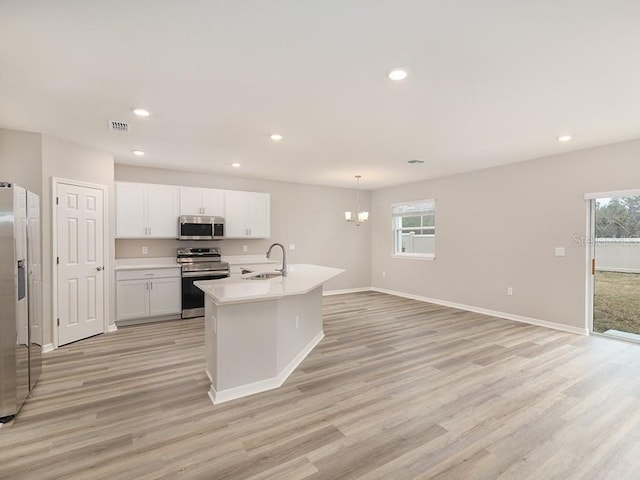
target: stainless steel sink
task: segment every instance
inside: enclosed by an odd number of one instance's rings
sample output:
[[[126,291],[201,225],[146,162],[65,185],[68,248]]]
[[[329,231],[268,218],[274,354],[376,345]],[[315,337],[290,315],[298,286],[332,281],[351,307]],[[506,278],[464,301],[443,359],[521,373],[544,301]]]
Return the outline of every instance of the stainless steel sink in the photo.
[[[244,277],[245,280],[264,280],[280,276],[282,276],[283,275],[279,272],[263,272],[265,273],[260,273],[255,275]]]

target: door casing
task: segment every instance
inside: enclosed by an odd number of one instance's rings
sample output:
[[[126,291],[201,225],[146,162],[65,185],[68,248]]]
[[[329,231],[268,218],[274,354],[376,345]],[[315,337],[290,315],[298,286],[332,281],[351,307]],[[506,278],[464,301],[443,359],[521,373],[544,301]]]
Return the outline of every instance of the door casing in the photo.
[[[58,191],[58,184],[64,184],[74,186],[91,188],[101,190],[103,195],[103,252],[105,279],[103,283],[103,333],[108,332],[110,296],[109,298],[111,278],[111,272],[110,259],[108,255],[109,225],[109,206],[108,187],[104,185],[96,184],[75,180],[56,177],[52,177],[51,199],[52,211],[52,220],[51,224],[52,232],[52,256],[51,260],[52,264],[52,318],[53,348],[59,348],[59,334],[57,326],[58,310],[58,276],[56,259],[59,255],[58,248],[58,233],[57,229],[58,215],[56,205],[56,199]]]

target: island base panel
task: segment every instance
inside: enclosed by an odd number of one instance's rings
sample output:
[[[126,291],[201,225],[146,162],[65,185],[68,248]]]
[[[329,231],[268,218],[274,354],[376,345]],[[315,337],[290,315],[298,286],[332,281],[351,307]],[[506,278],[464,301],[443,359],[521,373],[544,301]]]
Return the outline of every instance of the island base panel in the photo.
[[[323,337],[322,322],[322,287],[320,286],[305,294],[286,296],[273,300],[221,305],[217,305],[208,297],[205,303],[205,352],[207,373],[212,381],[210,397],[217,403],[279,387]]]

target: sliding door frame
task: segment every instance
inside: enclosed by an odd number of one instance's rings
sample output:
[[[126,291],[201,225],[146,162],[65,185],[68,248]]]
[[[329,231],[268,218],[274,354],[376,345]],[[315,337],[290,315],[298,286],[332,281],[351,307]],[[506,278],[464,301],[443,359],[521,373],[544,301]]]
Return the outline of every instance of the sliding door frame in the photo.
[[[617,338],[612,336],[599,333],[593,331],[594,315],[595,287],[595,275],[594,266],[596,250],[595,223],[596,199],[605,198],[629,196],[640,196],[640,189],[631,189],[627,190],[610,191],[587,193],[584,197],[586,201],[586,222],[587,226],[586,231],[586,247],[585,304],[585,323],[587,327],[589,335],[596,335],[611,338]]]

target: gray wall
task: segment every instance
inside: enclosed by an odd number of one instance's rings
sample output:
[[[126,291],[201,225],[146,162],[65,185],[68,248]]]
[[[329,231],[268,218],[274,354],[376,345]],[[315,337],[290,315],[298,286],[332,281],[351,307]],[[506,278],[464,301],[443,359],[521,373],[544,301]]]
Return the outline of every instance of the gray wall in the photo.
[[[371,274],[370,226],[366,223],[358,227],[344,221],[344,211],[354,208],[356,190],[226,176],[220,176],[123,165],[115,165],[115,180],[120,181],[166,184],[263,192],[271,194],[271,239],[225,240],[210,243],[221,247],[223,254],[229,255],[254,254],[264,254],[271,243],[295,244],[295,251],[287,251],[288,263],[304,263],[324,265],[346,269],[346,272],[327,283],[326,290],[350,289],[370,286]],[[188,244],[172,240],[135,240],[121,239],[116,241],[116,258],[141,257],[141,246],[149,247],[149,256],[174,256],[176,248]],[[360,192],[362,208],[369,209],[371,192]],[[247,245],[248,252],[242,252],[242,245]]]
[[[113,238],[115,234],[114,195],[113,185],[114,167],[114,155],[44,135],[42,139],[43,151],[42,202],[43,250],[43,282],[44,340],[45,344],[52,343],[53,339],[52,296],[53,280],[52,179],[54,177],[102,185],[106,186],[108,190],[107,199],[111,213],[107,221],[109,232],[108,236],[109,240],[106,246],[107,253],[106,264],[108,275],[107,279],[110,295],[107,300],[109,324],[113,324],[115,308],[113,284],[113,269],[108,267],[113,263],[114,248],[113,243]]]
[[[110,239],[115,231],[113,180],[185,185],[267,192],[271,194],[272,237],[267,240],[226,240],[218,243],[226,254],[242,254],[242,244],[249,247],[248,254],[262,254],[271,242],[294,243],[297,250],[288,252],[291,263],[313,263],[344,268],[348,271],[326,286],[333,290],[369,286],[537,319],[575,328],[585,328],[586,247],[574,244],[574,235],[584,235],[587,227],[585,193],[640,188],[640,141],[620,143],[466,174],[362,193],[362,206],[370,211],[370,221],[358,228],[343,221],[343,211],[352,208],[355,198],[354,190],[226,176],[219,176],[119,165],[115,166],[110,154],[38,134],[0,129],[0,178],[8,178],[41,195],[43,218],[44,308],[45,344],[52,341],[52,271],[51,178],[55,176],[108,186],[111,215],[109,219]],[[392,259],[391,203],[434,197],[437,201],[435,261]],[[171,240],[117,240],[108,244],[108,259],[140,256],[141,245],[148,245],[151,256],[173,256],[179,242]],[[566,257],[554,257],[555,246],[566,247]],[[110,300],[110,322],[114,313],[113,291]],[[514,287],[514,296],[506,296],[507,286]],[[112,268],[108,286],[113,287]]]
[[[53,343],[53,272],[52,177],[63,178],[108,186],[109,211],[114,212],[113,178],[114,174],[114,159],[111,154],[36,133],[0,129],[0,181],[11,180],[40,195],[42,223],[43,298],[43,343],[47,345]],[[114,249],[113,244],[115,217],[112,212],[108,221],[107,267],[112,263]],[[112,324],[115,308],[113,294],[108,300],[109,310],[107,314]],[[113,283],[113,270],[108,268],[109,276],[107,280],[110,290]]]
[[[586,247],[575,245],[574,235],[584,235],[587,228],[585,193],[640,188],[640,140],[601,147],[474,172],[375,191],[372,198],[372,285],[379,288],[527,317],[577,328],[585,328],[585,286],[587,278]],[[434,261],[392,259],[391,203],[436,198],[436,240]],[[554,257],[555,246],[566,247],[566,257]],[[513,297],[505,295],[508,285],[514,289]]]
[[[0,129],[0,181],[8,181],[13,182],[31,191],[40,195],[42,191],[42,142],[40,134],[12,130]]]

